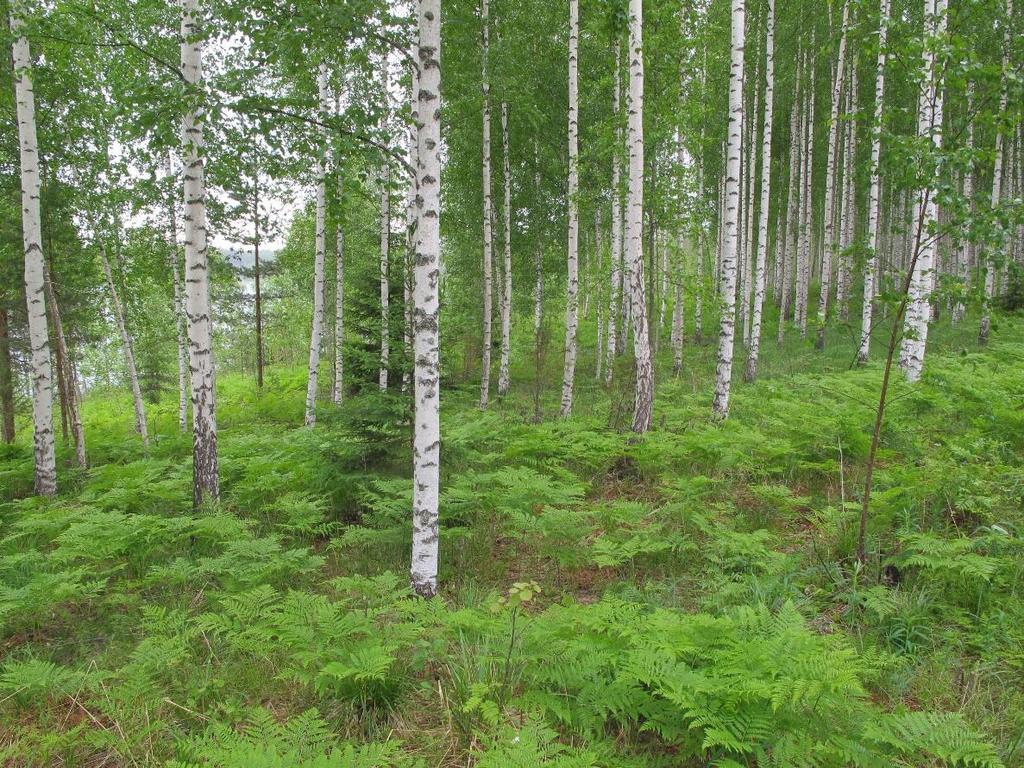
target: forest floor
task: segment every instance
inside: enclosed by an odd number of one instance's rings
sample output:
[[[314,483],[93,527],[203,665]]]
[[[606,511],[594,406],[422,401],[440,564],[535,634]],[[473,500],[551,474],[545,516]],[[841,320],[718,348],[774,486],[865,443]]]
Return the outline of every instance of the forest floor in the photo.
[[[178,435],[174,393],[149,408],[153,444],[146,455],[131,429],[130,401],[124,393],[94,393],[84,405],[91,469],[61,471],[62,494],[52,501],[31,497],[31,453],[26,437],[0,452],[0,764],[12,766],[163,766],[357,768],[380,766],[1018,766],[1024,761],[1024,319],[1003,317],[988,349],[976,349],[973,323],[932,332],[924,381],[911,387],[896,376],[877,467],[865,567],[856,566],[857,520],[882,365],[852,367],[853,344],[836,333],[824,357],[796,338],[779,351],[770,341],[758,383],[736,384],[729,421],[709,419],[713,346],[688,346],[683,377],[659,377],[654,431],[639,438],[623,430],[631,407],[628,368],[608,392],[593,381],[592,359],[581,357],[575,418],[556,422],[552,376],[539,407],[549,420],[535,422],[530,367],[514,371],[515,396],[478,411],[474,381],[448,381],[443,400],[442,593],[434,602],[409,598],[406,575],[410,535],[408,398],[367,393],[321,411],[315,429],[301,428],[305,372],[271,368],[261,395],[247,376],[224,375],[218,380],[222,502],[193,513],[190,435]]]

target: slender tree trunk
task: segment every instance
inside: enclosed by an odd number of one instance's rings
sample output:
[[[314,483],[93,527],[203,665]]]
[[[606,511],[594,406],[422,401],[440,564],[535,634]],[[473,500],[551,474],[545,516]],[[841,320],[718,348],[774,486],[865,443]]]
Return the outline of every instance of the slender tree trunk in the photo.
[[[988,342],[991,323],[990,317],[992,300],[995,294],[997,265],[990,255],[985,268],[985,288],[979,334],[979,344],[984,345]],[[1004,28],[1003,53],[1003,77],[1001,89],[999,114],[1001,119],[1006,113],[1008,100],[1007,74],[1009,70],[1009,60],[1011,36],[1010,30],[1013,13],[1012,0],[1006,0],[1006,18]],[[994,210],[1000,204],[1003,165],[1004,161],[1004,138],[1002,129],[997,126],[995,142],[995,160],[993,172],[993,183],[991,195],[991,206]],[[1003,243],[1007,239],[1003,236]]]
[[[577,328],[579,317],[578,292],[579,286],[578,263],[579,219],[578,202],[578,89],[577,74],[578,64],[579,0],[569,0],[568,81],[568,191],[567,301],[566,318],[565,355],[560,413],[563,418],[571,414],[573,403],[574,381],[577,352]]]
[[[742,226],[744,233],[739,249],[742,268],[739,312],[743,344],[749,348],[751,324],[751,304],[753,292],[753,263],[755,246],[753,224],[755,213],[755,178],[757,166],[755,148],[757,137],[757,119],[759,115],[759,67],[755,65],[753,78],[751,82],[752,100],[752,111],[745,121],[750,126],[745,135],[746,153],[746,161],[744,175],[745,196],[741,209]]]
[[[262,313],[261,268],[259,251],[260,245],[259,206],[259,180],[258,169],[253,173],[253,226],[255,303],[256,352],[257,388],[262,391],[264,380],[264,351]]]
[[[594,213],[594,225],[595,259],[596,264],[593,283],[595,294],[594,298],[596,310],[596,325],[597,335],[595,353],[595,380],[599,383],[603,381],[606,346],[605,337],[607,323],[605,308],[603,304],[604,266],[604,242],[602,225],[601,208],[597,207]]]
[[[915,207],[922,207],[920,217],[923,229],[922,241],[914,267],[914,275],[910,285],[910,295],[900,355],[900,366],[909,381],[918,381],[922,373],[931,311],[930,304],[931,288],[937,253],[936,238],[931,234],[938,217],[936,185],[919,190]],[[925,26],[929,39],[924,47],[923,62],[925,85],[919,98],[918,135],[929,140],[937,151],[941,148],[944,92],[942,74],[938,72],[934,44],[945,36],[947,0],[925,0]]]
[[[41,237],[40,200],[40,182],[36,133],[34,94],[28,40],[20,33],[24,24],[15,7],[10,18],[11,30],[15,38],[13,46],[13,68],[19,141],[23,238],[25,265],[24,271],[31,355],[35,480],[35,493],[47,496],[56,495],[57,485],[52,410],[52,377],[44,284],[44,264]]]
[[[768,246],[768,221],[770,197],[772,129],[774,96],[774,54],[773,50],[774,28],[774,0],[767,0],[765,25],[766,31],[766,75],[763,130],[762,131],[762,164],[761,195],[759,217],[757,252],[754,279],[754,301],[750,342],[750,350],[745,371],[745,377],[748,382],[756,379],[761,336],[762,318],[766,285],[766,265]]]
[[[611,199],[611,247],[610,251],[611,269],[607,324],[607,356],[604,375],[605,384],[611,385],[614,374],[614,361],[622,334],[622,328],[616,324],[622,301],[623,268],[622,239],[622,216],[620,152],[622,144],[620,109],[621,75],[621,55],[619,43],[615,42],[614,87],[612,98],[612,109],[616,141],[612,156]],[[624,336],[621,342],[624,346]]]
[[[177,184],[171,153],[167,152],[166,167],[169,180],[168,211],[168,234],[170,251],[169,258],[173,284],[173,312],[177,341],[179,406],[178,411],[179,432],[185,433],[188,426],[188,352],[186,320],[178,243],[177,211],[175,191]],[[256,276],[257,296],[257,323],[259,323],[259,273],[257,260]]]
[[[801,194],[802,219],[801,230],[802,231],[798,272],[797,311],[801,338],[806,338],[808,329],[809,295],[812,266],[812,244],[814,240],[813,183],[815,92],[816,69],[813,56],[807,55],[810,72],[809,101],[805,121],[806,135],[804,145],[803,190]]]
[[[491,158],[491,114],[489,68],[489,0],[482,0],[481,6],[482,26],[482,75],[483,109],[482,174],[483,202],[483,319],[480,407],[486,408],[489,402],[492,340],[493,302],[492,269],[493,237],[491,177],[492,173]]]
[[[880,154],[885,82],[885,71],[887,52],[886,46],[889,18],[890,0],[880,0],[879,45],[876,67],[875,97],[871,136],[870,183],[868,205],[868,223],[867,242],[869,250],[864,273],[864,293],[862,306],[861,333],[858,357],[860,363],[866,363],[869,357],[871,332],[873,321],[873,302],[877,291],[878,271],[878,253],[880,249],[879,215],[880,203]]]
[[[315,244],[313,298],[313,312],[309,353],[307,388],[305,410],[305,424],[310,427],[316,423],[316,404],[318,391],[320,356],[323,330],[326,236],[326,174],[323,143],[327,139],[322,129],[319,138],[322,144],[317,150],[315,173],[317,181],[315,219]],[[328,70],[325,62],[321,62],[318,71],[318,109],[320,121],[323,122],[326,118],[328,107],[328,88],[327,84]]]
[[[857,132],[858,94],[859,88],[855,53],[851,51],[848,103],[847,111],[850,116],[847,127],[844,173],[843,236],[843,246],[839,254],[839,272],[837,286],[837,300],[840,318],[844,323],[849,320],[849,295],[852,268],[849,248],[854,244],[856,228],[856,183],[855,167]]]
[[[411,570],[411,587],[422,597],[431,598],[437,591],[438,556],[438,513],[440,466],[439,292],[440,264],[440,153],[441,149],[440,96],[441,0],[418,0],[418,62],[419,66],[417,181],[417,252],[414,264],[414,398],[415,402],[413,464],[413,524]]]
[[[335,235],[335,311],[334,334],[334,378],[332,390],[332,401],[335,405],[339,405],[343,402],[344,394],[344,358],[343,354],[344,342],[344,254],[343,199],[343,180],[339,171],[337,184],[338,202],[338,218]]]
[[[219,487],[214,362],[212,346],[212,315],[210,297],[206,213],[206,195],[203,152],[204,146],[203,125],[205,118],[205,101],[201,46],[203,32],[199,0],[182,0],[181,67],[190,102],[182,122],[185,209],[184,213],[185,277],[193,416],[193,476],[194,506],[198,508],[206,501],[216,501],[219,497]]]
[[[512,287],[511,224],[511,194],[508,115],[508,103],[502,100],[501,107],[502,141],[503,149],[503,184],[504,188],[503,209],[504,260],[503,281],[504,287],[501,306],[501,352],[498,385],[498,395],[505,396],[509,390],[510,343],[511,321]]]
[[[390,206],[390,164],[385,158],[380,178],[380,246],[379,251],[380,351],[378,385],[381,392],[386,391],[388,387],[390,356],[390,222],[391,215]]]
[[[75,447],[76,465],[83,468],[87,466],[84,435],[80,414],[79,402],[73,363],[69,351],[64,331],[55,289],[53,285],[52,270],[45,280],[46,296],[53,324],[56,347],[56,373],[65,407]]]
[[[543,257],[543,245],[541,235],[541,218],[538,210],[534,215],[534,271],[535,275],[534,292],[534,325],[535,343],[539,354],[543,316],[543,300],[544,280]],[[535,189],[540,190],[541,186],[541,179],[539,147],[535,137],[534,144],[534,183]]]
[[[956,298],[952,313],[952,323],[956,325],[963,320],[965,312],[965,306],[963,298],[970,286],[970,241],[968,237],[963,236],[957,241],[955,270],[960,292]],[[974,145],[973,90],[973,82],[968,80],[967,91],[967,108],[966,145],[969,158],[973,155]],[[962,175],[962,196],[967,203],[969,211],[973,213],[973,198],[974,194],[973,179],[973,161],[969,159],[967,165]]]
[[[135,428],[141,437],[144,446],[148,448],[149,442],[147,423],[132,342],[128,332],[123,307],[112,273],[111,267],[106,248],[101,235],[97,233],[102,264],[109,291],[115,319],[121,339],[133,402],[135,422]]]
[[[781,251],[781,270],[779,300],[780,309],[777,336],[778,345],[783,344],[786,323],[792,307],[792,296],[791,285],[797,256],[798,240],[798,208],[797,201],[801,164],[800,144],[798,134],[801,129],[799,103],[800,96],[799,91],[794,98],[794,103],[790,118],[790,155],[789,182],[787,200],[787,220],[785,246]],[[798,63],[797,88],[800,81]]]
[[[834,227],[835,219],[833,212],[836,190],[836,159],[838,148],[839,113],[846,60],[846,51],[849,14],[849,0],[844,0],[842,26],[838,54],[838,60],[832,87],[828,145],[827,149],[826,184],[824,210],[824,238],[825,248],[822,260],[817,334],[815,347],[820,350],[825,347],[825,329],[828,312],[832,278],[832,263],[836,250]]]
[[[629,163],[628,167],[627,228],[628,259],[631,285],[631,306],[636,374],[636,389],[632,431],[640,433],[648,431],[652,423],[654,389],[652,360],[648,328],[647,300],[645,294],[644,270],[642,251],[644,133],[643,128],[644,102],[644,68],[642,40],[642,0],[629,0],[629,86],[627,107]]]
[[[0,312],[0,411],[2,411],[2,421],[0,421],[0,437],[5,444],[13,443],[15,436],[14,390],[13,383],[9,328],[8,311],[6,307],[1,307]]]
[[[745,0],[731,0],[731,64],[730,69],[727,164],[725,183],[725,210],[722,260],[720,337],[717,357],[716,380],[713,410],[716,417],[723,419],[728,417],[735,334],[737,255],[739,232],[741,127],[743,122],[743,99],[742,88],[744,61],[744,30]]]

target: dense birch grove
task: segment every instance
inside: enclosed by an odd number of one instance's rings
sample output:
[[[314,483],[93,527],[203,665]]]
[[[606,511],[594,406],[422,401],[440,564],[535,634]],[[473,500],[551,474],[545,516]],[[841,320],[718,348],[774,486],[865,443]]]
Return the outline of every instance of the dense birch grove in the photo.
[[[822,765],[1022,765],[1020,702],[967,706],[988,651],[979,651],[956,671],[961,706],[877,681],[902,662],[864,664],[844,693],[813,681],[771,694],[771,706],[748,713],[749,700],[693,701],[696,669],[723,670],[726,654],[694,627],[685,643],[710,654],[698,664],[655,636],[680,615],[726,617],[754,651],[769,615],[851,638],[851,655],[879,651],[855,623],[874,621],[901,659],[921,644],[901,582],[912,571],[946,574],[917,593],[926,597],[979,583],[956,631],[986,615],[988,594],[1020,579],[980,560],[1021,561],[1020,529],[980,495],[1019,492],[1019,477],[979,480],[959,471],[984,455],[1019,470],[1024,295],[1024,19],[1012,0],[608,0],[403,0],[397,3],[290,0],[5,0],[0,281],[0,438],[0,549],[50,530],[16,516],[96,504],[127,532],[151,509],[134,499],[188,485],[180,513],[196,523],[140,535],[158,550],[180,537],[190,549],[151,572],[114,542],[94,550],[110,570],[77,572],[74,586],[28,585],[26,572],[77,561],[56,527],[52,554],[0,555],[0,623],[36,594],[67,595],[10,637],[44,637],[46,618],[122,579],[169,594],[221,557],[240,573],[264,561],[262,577],[238,576],[238,595],[221,596],[180,642],[252,654],[254,669],[318,634],[288,628],[287,609],[329,625],[339,604],[366,623],[322,631],[332,659],[295,650],[292,668],[265,679],[312,690],[314,730],[351,718],[365,765],[412,765],[385,743],[377,758],[364,741],[393,714],[391,667],[423,661],[418,695],[454,707],[452,765],[665,765],[791,765],[820,753]],[[548,589],[576,605],[644,604],[670,618],[637,629],[647,608],[604,622],[623,628],[602,683],[564,679],[557,697],[524,647],[546,645],[538,613]],[[961,364],[993,371],[1005,412],[961,426],[974,442],[957,448],[955,480],[933,475],[927,503],[900,488],[906,467],[930,467],[950,370]],[[91,688],[74,721],[119,735],[110,765],[235,765],[185,750],[166,755],[91,707],[104,680],[50,675],[51,689]],[[244,696],[212,715],[213,689],[168,703],[213,745],[235,739],[213,726],[271,696]],[[417,643],[370,643],[412,615],[353,594],[386,571],[375,588],[416,598]],[[789,534],[806,536],[814,556],[785,574],[806,589],[740,595],[740,572],[781,581]],[[453,673],[440,628],[493,643],[474,662],[488,679]],[[0,661],[0,716],[45,686],[20,678]],[[331,599],[298,608],[307,558],[330,573]],[[694,599],[691,556],[736,579]],[[507,625],[470,628],[443,610],[487,604]],[[808,690],[865,707],[830,718],[803,704]],[[0,762],[49,765],[47,753],[9,756],[0,726]],[[87,489],[120,466],[126,475],[107,496]],[[266,647],[237,628],[278,622]],[[863,725],[919,709],[938,720]],[[565,627],[547,637],[554,655],[581,629]],[[320,744],[311,751],[277,749],[284,764],[306,764]],[[990,384],[981,378],[955,391],[965,403]],[[1016,594],[1000,627],[1021,624]],[[842,608],[805,607],[827,591]],[[784,437],[801,424],[815,447]],[[832,407],[832,431],[809,427]],[[295,472],[280,469],[308,453],[317,457]],[[145,618],[164,627],[177,607]],[[926,528],[929,503],[946,517]],[[730,676],[706,684],[724,697]],[[508,584],[488,579],[507,561]],[[474,587],[475,562],[493,566]],[[588,695],[608,700],[584,714]],[[999,707],[1017,718],[994,725]]]

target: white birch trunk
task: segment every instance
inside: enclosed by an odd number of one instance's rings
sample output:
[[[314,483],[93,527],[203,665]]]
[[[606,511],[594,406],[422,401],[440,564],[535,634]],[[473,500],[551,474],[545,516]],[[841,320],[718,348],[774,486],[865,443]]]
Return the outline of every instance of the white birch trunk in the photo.
[[[785,242],[780,250],[781,270],[778,303],[780,308],[777,335],[777,344],[781,345],[784,340],[786,322],[792,306],[792,297],[791,286],[797,250],[798,212],[797,199],[798,193],[797,186],[801,169],[798,133],[800,128],[799,96],[796,96],[790,118],[790,153],[789,182],[787,200],[787,218]],[[797,76],[797,83],[799,88],[799,70]]]
[[[731,63],[730,67],[727,166],[725,180],[725,208],[722,259],[720,336],[717,356],[716,377],[713,412],[716,417],[723,419],[728,417],[732,373],[735,326],[737,265],[736,261],[739,235],[741,129],[744,109],[742,89],[744,61],[744,27],[745,7],[744,0],[731,0]]]
[[[201,48],[202,25],[198,0],[181,0],[182,18],[181,70],[192,101],[182,120],[182,137],[184,168],[184,222],[186,309],[188,328],[193,418],[193,484],[194,506],[199,507],[206,501],[216,501],[219,497],[215,377],[212,343],[212,309],[210,299],[207,233],[206,221],[203,123],[205,118],[205,100]]]
[[[318,377],[323,330],[326,238],[326,172],[324,156],[326,137],[322,128],[320,134],[321,147],[318,149],[315,170],[317,181],[315,223],[315,239],[313,305],[313,313],[309,352],[307,389],[305,409],[305,424],[309,426],[314,425],[316,420],[316,404],[318,389]],[[319,115],[321,122],[326,118],[328,107],[327,74],[327,65],[322,61],[317,72]]]
[[[379,262],[380,306],[380,355],[378,384],[380,391],[385,392],[388,387],[388,381],[390,358],[390,222],[391,215],[390,206],[390,164],[385,157],[380,179],[380,239]]]
[[[34,95],[31,71],[31,61],[28,40],[19,33],[24,23],[18,14],[20,7],[16,5],[11,9],[10,26],[15,38],[13,46],[13,68],[19,140],[25,290],[26,294],[31,356],[32,402],[34,445],[34,486],[37,494],[48,496],[56,495],[57,485],[52,409],[52,375],[44,281],[44,264],[41,233],[39,160],[36,132]]]
[[[746,165],[744,177],[746,191],[741,211],[744,231],[740,249],[742,267],[740,317],[742,332],[742,339],[745,346],[749,347],[751,324],[751,305],[753,290],[754,231],[753,226],[755,210],[754,200],[755,192],[756,158],[755,149],[757,134],[757,120],[759,113],[759,67],[755,66],[755,73],[751,84],[753,108],[749,118],[745,118],[745,122],[749,123],[749,130],[745,136],[746,150]]]
[[[979,333],[979,343],[983,345],[987,344],[991,325],[991,302],[995,294],[996,284],[996,265],[990,256],[985,267],[985,287]],[[1004,28],[1003,55],[1003,80],[1001,90],[999,116],[1004,116],[1007,109],[1008,96],[1006,79],[1009,69],[1010,37],[1010,29],[1013,12],[1012,0],[1006,0],[1006,19]],[[1002,192],[1002,172],[1004,160],[1004,138],[1002,130],[997,128],[995,142],[995,157],[991,198],[991,208],[996,208],[999,204]]]
[[[418,0],[418,47],[419,81],[417,175],[417,249],[414,267],[414,366],[413,517],[412,551],[410,572],[412,589],[424,598],[432,597],[437,591],[438,555],[438,514],[440,467],[440,391],[439,358],[440,202],[441,145],[440,98],[441,0]]]
[[[612,109],[616,140],[612,155],[611,198],[611,244],[610,253],[611,269],[607,324],[607,352],[604,379],[606,384],[611,385],[614,374],[614,360],[620,343],[619,339],[622,331],[617,325],[622,299],[623,266],[622,241],[622,215],[620,154],[622,143],[620,112],[621,70],[620,46],[616,43],[614,54],[615,58]]]
[[[876,67],[875,100],[872,124],[872,138],[870,168],[870,183],[868,205],[868,228],[867,235],[868,257],[865,264],[860,343],[858,353],[858,361],[866,364],[870,353],[870,341],[873,318],[873,302],[877,292],[878,270],[878,253],[881,245],[879,225],[880,197],[880,155],[885,83],[885,70],[887,54],[886,44],[889,20],[890,0],[880,0],[879,45]]]
[[[63,383],[63,392],[75,448],[76,466],[83,468],[87,467],[84,432],[80,415],[80,401],[74,365],[67,345],[55,290],[53,286],[52,274],[47,278],[44,273],[44,283],[47,301],[51,312],[57,349],[56,361],[57,365],[56,374]]]
[[[956,257],[955,268],[960,292],[955,301],[952,312],[952,323],[956,325],[963,320],[965,312],[965,305],[963,299],[970,285],[970,239],[962,234],[956,245]],[[973,82],[969,81],[967,87],[967,109],[966,144],[969,159],[973,153],[974,147],[973,91]],[[970,210],[973,214],[973,175],[974,171],[973,160],[968,159],[967,166],[962,175],[962,188],[961,193]]]
[[[489,0],[482,0],[481,8],[482,24],[482,84],[483,96],[482,167],[483,211],[483,319],[480,407],[485,409],[489,402],[492,336],[493,296],[492,272],[493,234],[492,228],[491,155],[491,117],[489,67]]]
[[[167,171],[170,182],[170,192],[168,202],[168,234],[170,250],[170,262],[173,284],[173,313],[177,337],[179,398],[178,415],[179,431],[183,433],[187,430],[188,420],[188,367],[187,334],[185,324],[186,317],[180,267],[180,259],[178,249],[177,206],[174,191],[176,187],[176,177],[170,152],[168,152],[166,160]]]
[[[606,347],[605,343],[606,321],[605,312],[602,302],[601,287],[603,283],[604,251],[601,211],[600,206],[595,210],[594,227],[596,271],[596,278],[594,282],[596,289],[595,303],[596,311],[597,336],[595,354],[595,379],[599,382],[603,381],[603,366]]]
[[[416,174],[412,173],[409,179],[406,203],[406,224],[405,228],[406,242],[403,277],[404,301],[404,333],[405,363],[403,367],[401,391],[406,394],[410,389],[412,378],[413,332],[413,265],[415,257],[415,238],[417,179]],[[407,150],[409,167],[416,168],[417,137],[416,126],[418,116],[416,111],[418,102],[418,73],[415,66],[411,68],[410,78],[411,82],[410,97],[412,123],[408,130],[408,146]],[[415,49],[409,54],[415,59]]]
[[[827,151],[825,203],[824,208],[824,241],[825,247],[822,259],[816,349],[823,349],[825,342],[825,327],[827,319],[832,278],[832,263],[836,250],[834,227],[835,219],[833,212],[836,190],[836,159],[838,148],[839,113],[841,104],[841,93],[846,61],[846,50],[849,15],[849,0],[844,0],[841,34],[838,53],[838,59],[831,94],[831,110]]]
[[[809,293],[812,264],[813,218],[813,177],[815,93],[816,70],[813,57],[809,57],[810,75],[809,102],[805,120],[806,137],[804,147],[803,190],[801,195],[802,218],[800,255],[798,273],[798,296],[797,309],[799,317],[800,338],[806,338],[808,327],[809,305]]]
[[[560,411],[561,417],[568,417],[572,412],[575,369],[577,353],[577,328],[579,317],[578,290],[579,286],[578,263],[579,219],[578,204],[578,45],[579,23],[579,0],[569,0],[568,79],[568,190],[567,299],[565,341],[565,354]]]
[[[642,245],[644,140],[643,125],[644,103],[644,71],[642,33],[642,0],[629,0],[629,86],[627,107],[628,119],[628,193],[626,210],[628,259],[631,288],[631,317],[634,339],[634,349],[636,372],[636,389],[632,430],[640,434],[651,429],[654,391],[652,358],[649,337]]]
[[[900,357],[900,364],[908,380],[914,382],[920,379],[923,369],[931,311],[930,306],[931,287],[936,265],[937,247],[932,230],[938,219],[937,184],[919,190],[915,207],[920,213],[914,220],[920,222],[917,238],[920,243],[912,277]],[[921,93],[919,102],[918,135],[932,142],[936,150],[941,149],[942,139],[943,107],[944,91],[941,72],[938,72],[934,47],[945,36],[947,0],[925,0],[925,16],[928,41],[924,47],[923,64],[925,86]]]
[[[535,273],[534,290],[534,328],[535,342],[539,350],[543,317],[543,297],[544,281],[543,258],[543,244],[541,240],[541,230],[540,223],[541,217],[538,210],[533,216],[535,229],[534,236],[534,269]],[[539,146],[535,137],[534,142],[534,188],[539,191],[541,187],[541,179]]]
[[[745,371],[746,381],[752,381],[756,378],[762,327],[762,317],[766,286],[766,265],[768,246],[768,224],[770,193],[772,132],[774,93],[774,54],[773,50],[774,30],[774,0],[766,0],[766,73],[762,148],[761,191],[756,262],[754,272],[754,301],[750,342],[750,350]]]
[[[501,333],[501,347],[498,384],[498,395],[503,396],[508,393],[510,384],[509,377],[512,288],[511,223],[511,193],[508,120],[508,103],[502,100],[501,107],[501,118],[502,132],[504,189],[503,204],[503,224],[504,252],[503,289],[500,311]]]
[[[128,332],[122,303],[113,278],[111,267],[105,246],[100,235],[99,247],[105,278],[110,292],[111,302],[122,345],[132,395],[136,432],[140,435],[144,447],[149,448],[148,427],[131,337]]]
[[[335,240],[335,307],[334,330],[334,378],[332,390],[332,401],[335,405],[339,405],[343,402],[344,394],[344,361],[343,357],[344,339],[344,275],[343,180],[339,172],[337,185],[338,201],[338,221],[336,225]]]
[[[842,220],[842,242],[839,254],[839,271],[837,281],[837,302],[840,320],[849,321],[849,304],[848,300],[851,272],[850,255],[848,251],[854,240],[856,218],[855,203],[855,174],[856,122],[858,83],[855,53],[851,52],[851,58],[849,74],[849,89],[847,97],[847,113],[849,117],[846,128],[846,144],[844,154],[844,171],[843,176],[844,198]]]

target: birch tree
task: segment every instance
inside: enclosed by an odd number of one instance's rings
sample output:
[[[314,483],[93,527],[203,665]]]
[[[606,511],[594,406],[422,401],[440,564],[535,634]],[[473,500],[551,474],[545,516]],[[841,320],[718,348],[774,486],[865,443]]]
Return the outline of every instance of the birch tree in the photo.
[[[774,0],[767,0],[765,25],[766,33],[766,50],[764,110],[764,119],[762,133],[762,172],[757,251],[754,275],[754,301],[749,353],[745,370],[745,380],[752,381],[756,378],[760,345],[762,321],[766,284],[766,266],[768,246],[768,222],[770,197],[772,132],[774,95]]]
[[[481,382],[480,389],[480,408],[486,408],[489,402],[492,337],[493,295],[492,272],[493,235],[492,231],[491,152],[491,118],[489,64],[490,33],[489,28],[489,0],[481,0],[482,34],[482,79],[483,101],[482,177],[483,201],[483,317]]]
[[[919,246],[914,264],[900,353],[900,365],[909,381],[917,381],[922,374],[929,324],[931,287],[937,252],[936,240],[932,233],[938,217],[938,179],[931,178],[917,193],[914,218]],[[924,85],[919,95],[918,136],[928,139],[937,151],[941,148],[944,99],[943,77],[937,61],[937,49],[945,33],[947,0],[925,0],[925,23],[926,37],[923,54]]]
[[[644,141],[643,123],[644,109],[644,71],[642,25],[642,0],[629,0],[629,83],[627,107],[628,185],[626,210],[627,228],[627,258],[629,269],[631,303],[630,314],[633,329],[636,376],[635,398],[632,431],[640,433],[649,431],[652,421],[654,389],[652,358],[648,326],[642,246]]]
[[[817,335],[815,346],[820,350],[824,348],[825,340],[825,326],[827,318],[832,278],[832,262],[836,252],[833,211],[836,189],[836,158],[838,150],[838,134],[842,87],[844,80],[844,74],[849,16],[850,0],[844,0],[838,56],[831,94],[831,110],[827,150],[825,199],[824,208],[824,237],[825,249],[822,260]]]
[[[608,311],[606,327],[607,351],[604,379],[606,384],[611,384],[614,373],[614,363],[621,329],[617,330],[616,322],[622,301],[623,270],[622,233],[621,167],[620,150],[622,143],[622,135],[620,114],[621,90],[621,54],[619,42],[617,40],[614,49],[614,73],[612,103],[612,111],[615,128],[615,148],[612,154],[611,191],[611,237],[610,256],[611,266]]]
[[[716,417],[723,419],[728,417],[735,334],[736,310],[737,254],[739,231],[741,136],[743,120],[743,92],[745,0],[731,0],[731,61],[730,66],[728,131],[725,182],[725,195],[723,227],[721,290],[721,315],[713,411]]]
[[[418,0],[418,55],[419,73],[417,143],[417,246],[414,264],[414,360],[413,515],[412,551],[410,572],[412,589],[422,597],[431,598],[437,591],[439,529],[438,520],[440,465],[440,431],[439,414],[440,396],[439,341],[440,218],[441,86],[440,54],[441,48],[441,0]]]
[[[579,317],[578,294],[579,283],[578,266],[579,219],[578,202],[578,60],[579,0],[569,0],[568,77],[568,189],[567,300],[565,342],[565,354],[560,411],[561,416],[568,417],[572,412],[575,369],[577,352],[577,326]]]
[[[859,363],[866,363],[869,358],[874,299],[877,289],[878,255],[881,245],[879,227],[880,201],[880,154],[885,85],[885,70],[887,54],[886,42],[888,33],[890,0],[880,0],[880,11],[878,49],[876,68],[875,98],[871,132],[870,179],[868,211],[867,245],[869,250],[864,269],[864,291],[862,307],[861,330],[858,358]]]
[[[193,418],[193,499],[195,508],[219,498],[219,484],[214,363],[212,344],[212,315],[210,297],[204,163],[204,138],[205,102],[201,44],[203,32],[199,0],[182,0],[181,35],[181,64],[182,76],[190,97],[182,121],[182,137],[184,169],[184,225],[186,304],[188,328]]]
[[[344,358],[343,354],[345,325],[344,320],[345,243],[343,221],[344,204],[343,200],[344,182],[339,168],[337,180],[338,214],[335,235],[335,307],[334,330],[334,377],[332,391],[332,401],[336,406],[342,403],[344,395]]]
[[[10,6],[10,24],[13,37],[13,68],[18,129],[24,259],[24,273],[31,353],[32,404],[34,453],[34,485],[36,493],[47,496],[55,494],[57,489],[55,450],[52,417],[52,375],[44,280],[44,263],[40,217],[40,182],[34,96],[29,45],[26,37],[22,34],[24,5],[16,0]]]
[[[123,305],[113,277],[109,258],[101,233],[97,232],[102,265],[108,288],[115,320],[121,340],[123,353],[132,395],[136,431],[140,436],[144,447],[149,448],[148,427],[135,358],[132,340],[128,332]]]
[[[991,323],[990,313],[992,300],[995,294],[996,284],[996,264],[990,255],[985,266],[985,281],[982,312],[979,330],[979,343],[984,345],[988,342]],[[1009,61],[1011,37],[1010,29],[1013,12],[1012,0],[1006,0],[1006,14],[1004,30],[1002,72],[999,112],[1000,122],[1007,112],[1008,90],[1007,75],[1009,71]],[[1005,147],[1005,140],[1002,129],[997,122],[995,142],[993,177],[990,204],[994,210],[999,204],[1002,192],[1002,181]],[[1005,236],[1001,239],[1005,242]]]
[[[964,294],[969,286],[970,270],[971,242],[968,237],[961,237],[956,244],[955,270],[959,286],[959,292],[955,300],[951,318],[954,325],[962,321],[965,313]],[[972,157],[974,149],[974,120],[972,112],[973,104],[973,82],[968,80],[967,89],[967,104],[966,145],[968,157],[967,166],[962,173],[962,182],[961,195],[973,212],[973,181],[974,167]]]
[[[322,128],[319,137],[321,145],[318,149],[315,163],[316,191],[314,273],[313,294],[313,313],[309,352],[307,388],[305,410],[305,425],[310,426],[315,425],[319,366],[323,332],[326,235],[326,172],[323,151],[323,143],[327,140]],[[326,118],[328,106],[327,62],[320,62],[317,79],[319,117],[321,125]]]
[[[501,337],[501,351],[498,384],[498,395],[505,396],[509,389],[509,374],[511,343],[510,339],[511,325],[512,279],[511,230],[511,193],[508,116],[508,103],[501,101],[501,117],[503,160],[503,186],[504,190],[503,205],[503,254],[504,260],[503,279],[504,285],[500,309]]]
[[[386,391],[388,387],[390,352],[390,233],[390,165],[386,157],[383,162],[379,183],[380,236],[379,243],[379,290],[380,312],[380,348],[378,386],[380,391]]]

